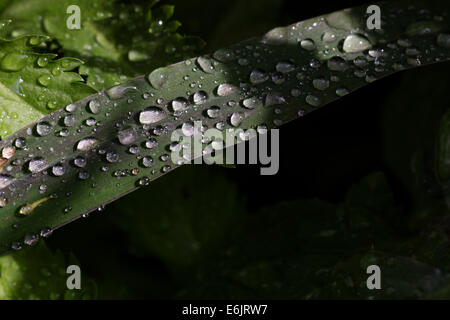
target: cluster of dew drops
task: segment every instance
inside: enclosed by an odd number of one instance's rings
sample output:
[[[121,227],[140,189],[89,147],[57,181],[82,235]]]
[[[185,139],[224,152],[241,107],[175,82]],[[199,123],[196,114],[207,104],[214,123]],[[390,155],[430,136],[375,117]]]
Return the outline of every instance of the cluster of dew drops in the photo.
[[[142,145],[145,149],[156,150],[161,140],[157,138],[171,131],[164,123],[170,115],[176,120],[183,135],[189,137],[196,135],[192,112],[201,109],[203,117],[207,120],[200,129],[200,134],[208,130],[208,125],[222,131],[229,127],[238,127],[253,110],[274,106],[275,119],[272,124],[258,124],[257,131],[262,134],[272,125],[279,126],[284,122],[275,117],[284,113],[283,106],[304,103],[305,108],[294,110],[297,116],[303,116],[308,108],[316,108],[323,104],[321,97],[332,88],[335,96],[339,97],[347,94],[351,89],[339,85],[341,79],[356,78],[366,82],[371,82],[392,71],[404,69],[404,64],[416,66],[427,62],[434,47],[428,43],[425,49],[420,41],[416,47],[411,39],[403,38],[389,42],[380,40],[381,47],[375,48],[364,34],[350,32],[341,39],[331,31],[324,31],[319,40],[303,35],[326,22],[322,19],[305,29],[301,23],[289,27],[276,29],[268,33],[261,41],[241,44],[231,48],[218,50],[211,56],[205,56],[185,61],[185,65],[195,73],[202,73],[192,78],[201,80],[191,82],[191,75],[183,75],[183,83],[188,83],[187,95],[178,97],[166,103],[164,98],[157,98],[158,94],[144,92],[131,82],[111,88],[87,102],[88,117],[82,120],[85,126],[95,128],[101,125],[101,121],[95,117],[102,112],[105,96],[110,101],[125,99],[128,104],[133,105],[133,94],[140,94],[144,101],[155,97],[157,106],[150,106],[138,112],[137,117],[128,111],[128,119],[135,119],[139,126],[124,129],[118,124],[117,142],[126,147],[126,152],[137,157],[140,168],[149,169],[153,175],[170,171],[172,167],[168,163],[171,157],[166,153],[160,153],[157,161],[162,163],[160,170],[155,169],[155,159],[148,155],[143,156],[137,142],[144,137]],[[264,70],[259,66],[281,42],[295,37],[298,48],[312,55],[307,65],[301,65],[290,59],[275,62],[272,70]],[[118,152],[96,149],[102,138],[91,136],[76,141],[74,149],[81,153],[95,150],[110,164],[118,163],[120,157]],[[48,169],[51,177],[63,177],[66,173],[65,166],[61,162],[50,167],[45,157],[35,157],[26,163],[26,170],[32,174],[41,172]],[[168,89],[175,66],[158,69],[147,76],[146,80],[156,92]],[[439,47],[450,48],[450,34],[434,31],[435,24],[420,23],[409,27],[418,35],[434,35],[434,41]],[[56,134],[61,137],[69,137],[69,128],[76,125],[79,102],[65,106],[61,129]],[[3,147],[0,162],[0,167],[10,168],[9,162],[18,149],[27,150],[25,137],[16,137],[10,146]],[[85,170],[88,160],[79,154],[72,161],[73,166],[79,170],[78,178],[85,181],[92,175]],[[44,121],[28,129],[43,138],[55,130],[51,123]],[[31,214],[34,208],[57,195],[53,194],[33,203],[21,205],[19,214],[25,216]],[[206,145],[202,155],[224,148],[219,141],[212,141],[201,135],[201,142]],[[46,227],[39,234],[27,234],[22,242],[31,246],[41,237],[49,236],[53,231]],[[137,167],[131,169],[117,170],[112,173],[114,177],[138,176],[141,170]],[[336,49],[337,53],[325,61],[318,60],[313,53],[322,47],[326,54]],[[178,151],[192,146],[172,141],[164,150]],[[15,180],[3,172],[0,176],[0,191]],[[233,71],[240,81],[217,81],[219,71],[225,79],[229,72]],[[151,179],[147,176],[141,176],[136,182],[137,186],[149,185]],[[7,206],[8,198],[1,196],[0,208]],[[19,249],[23,246],[21,241],[12,243],[12,249]],[[355,58],[350,61],[343,58],[344,54],[355,54]],[[320,72],[320,77],[315,76],[317,69],[325,67],[328,73]],[[192,160],[189,156],[174,165],[181,165]],[[46,185],[40,185],[39,189],[42,195],[47,191]],[[101,165],[101,172],[109,172],[108,165]],[[279,90],[267,90],[268,83]],[[288,79],[296,81],[296,86],[292,88],[292,81],[287,85]],[[63,212],[69,213],[73,207],[67,206]],[[443,56],[434,56],[433,60],[447,58]],[[113,106],[121,107],[120,103],[114,101]],[[205,83],[215,83],[213,88]],[[248,70],[243,76],[242,70]],[[44,83],[47,79],[38,79]],[[178,78],[174,83],[180,83]]]

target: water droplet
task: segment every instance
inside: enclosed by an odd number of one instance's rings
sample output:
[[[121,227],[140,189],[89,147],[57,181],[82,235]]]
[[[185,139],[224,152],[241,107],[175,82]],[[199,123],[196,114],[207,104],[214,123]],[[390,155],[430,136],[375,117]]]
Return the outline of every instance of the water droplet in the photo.
[[[158,144],[157,140],[152,138],[152,139],[149,140],[145,142],[145,147],[148,149],[152,149],[158,146]]]
[[[187,123],[183,123],[182,128],[181,127],[183,135],[188,137],[193,136],[195,132],[195,128],[193,123],[191,122],[185,122]]]
[[[188,100],[184,98],[180,97],[172,101],[172,109],[176,112],[183,111],[187,109],[188,107]]]
[[[26,146],[26,142],[24,138],[18,138],[14,141],[14,145],[18,148],[24,148]]]
[[[78,178],[81,180],[85,180],[89,178],[89,173],[85,171],[80,171],[78,174]]]
[[[139,149],[138,146],[134,145],[130,147],[129,146],[128,152],[132,154],[137,154],[139,153]]]
[[[76,167],[83,168],[86,166],[87,162],[85,158],[78,156],[80,157],[76,157],[73,162]]]
[[[313,50],[316,48],[315,42],[311,39],[305,39],[300,42],[300,46],[304,49],[308,51],[312,51]]]
[[[217,106],[213,106],[207,110],[207,114],[209,118],[215,118],[219,117],[220,113],[220,108]]]
[[[232,61],[236,59],[235,54],[229,49],[219,49],[214,53],[213,57],[217,60],[224,63]]]
[[[91,113],[96,114],[100,113],[100,105],[99,101],[95,100],[91,100],[88,105],[88,108]]]
[[[24,239],[24,243],[27,245],[31,246],[37,243],[38,239],[39,241],[39,236],[35,234],[27,234]]]
[[[119,159],[119,154],[113,151],[112,152],[108,152],[106,155],[106,159],[108,162],[113,163],[117,162]]]
[[[167,71],[163,68],[160,68],[153,71],[153,72],[149,74],[148,79],[150,83],[154,88],[158,90],[163,87],[166,83],[168,79]]]
[[[115,86],[107,90],[106,93],[109,97],[110,99],[115,100],[122,98],[126,92],[131,90],[136,91],[137,91],[137,88],[134,86],[125,86],[117,85],[119,86]]]
[[[437,36],[437,44],[441,47],[446,48],[450,48],[450,34],[444,33],[442,33]]]
[[[77,119],[76,119],[75,115],[68,115],[64,117],[63,121],[65,126],[70,127],[75,125]]]
[[[398,45],[402,47],[408,47],[412,45],[412,42],[408,39],[398,39],[397,42]]]
[[[11,146],[7,146],[9,147],[4,147],[2,150],[2,157],[6,159],[10,159],[16,152],[16,148]]]
[[[16,53],[7,53],[3,58],[0,63],[0,66],[3,70],[8,71],[18,71],[25,67],[26,63],[27,55],[20,54]]]
[[[278,85],[280,85],[284,83],[285,82],[285,78],[283,74],[278,72],[274,74],[273,74],[271,78],[274,83]]]
[[[59,164],[52,167],[52,174],[55,176],[60,177],[58,176],[63,176],[65,172],[65,170],[63,166]]]
[[[293,63],[285,61],[283,62],[281,62],[277,63],[276,68],[277,71],[283,73],[288,73],[293,71],[297,68],[296,67]]]
[[[221,84],[217,89],[217,94],[220,96],[227,96],[237,91],[237,89],[234,85],[227,83],[223,84]]]
[[[160,121],[166,118],[166,113],[161,108],[157,107],[149,107],[144,111],[140,112],[139,119],[140,123],[143,124],[152,124]]]
[[[79,151],[87,151],[93,148],[98,142],[98,140],[94,138],[87,138],[80,140],[77,144],[77,145],[76,149]]]
[[[332,42],[336,40],[336,35],[331,32],[327,31],[326,30],[322,36],[322,41],[327,42]]]
[[[49,228],[44,228],[46,229],[42,229],[40,232],[40,236],[46,238],[50,236],[53,232],[53,230]]]
[[[258,98],[254,97],[246,99],[243,102],[243,106],[248,109],[253,109],[257,107],[258,106],[262,105],[262,103]]]
[[[45,136],[49,134],[50,133],[52,128],[50,124],[46,122],[41,122],[36,125],[36,130],[37,134],[41,136]]]
[[[38,79],[39,84],[41,84],[43,86],[48,86],[50,84],[52,77],[50,75],[46,74],[45,75],[41,75]]]
[[[421,36],[430,34],[435,33],[441,30],[442,26],[440,22],[434,21],[417,21],[412,23],[407,27],[406,34],[409,36]]]
[[[316,107],[320,106],[321,102],[319,98],[315,96],[311,95],[308,95],[306,98],[306,102],[310,105]]]
[[[46,57],[39,57],[37,61],[38,66],[41,67],[45,67],[48,63],[48,58]]]
[[[327,89],[329,86],[329,81],[325,79],[314,79],[313,81],[313,85],[315,89],[320,90],[322,91]]]
[[[208,97],[207,93],[203,91],[197,91],[193,96],[193,102],[198,105],[205,103],[207,101]]]
[[[243,114],[240,112],[235,112],[231,115],[230,119],[230,123],[235,127],[238,127],[242,122],[244,118]]]
[[[22,244],[19,242],[13,242],[11,246],[12,249],[17,251],[18,250],[22,249]]]
[[[344,88],[337,88],[336,91],[336,95],[340,96],[341,97],[348,94],[349,93],[348,89]]]
[[[94,126],[97,122],[95,118],[89,118],[85,120],[85,124],[88,126]]]
[[[269,77],[264,71],[260,69],[255,69],[257,70],[253,70],[250,75],[250,82],[253,84],[260,84],[268,80],[269,78]]]
[[[349,34],[345,39],[343,45],[343,51],[349,53],[354,53],[361,52],[368,49],[372,46],[369,40],[365,37],[361,35],[357,34]]]
[[[264,106],[268,107],[271,106],[276,105],[285,104],[286,102],[285,98],[279,93],[273,92],[271,92],[265,95],[264,103]]]
[[[200,57],[198,58],[197,59],[197,63],[202,70],[207,73],[212,73],[214,72],[214,68],[212,62],[209,58],[204,57]]]
[[[142,158],[141,162],[143,166],[148,168],[149,167],[153,166],[153,158],[150,157],[150,156],[146,156]]]
[[[127,129],[125,130],[119,131],[117,136],[119,141],[122,145],[128,145],[134,143],[136,139],[136,134],[134,130],[132,129]]]
[[[138,180],[138,184],[141,186],[146,186],[150,184],[150,179],[147,177],[142,177],[142,178]]]
[[[77,107],[76,104],[68,104],[65,108],[65,109],[67,112],[71,112],[71,113],[75,111]]]
[[[2,174],[0,174],[0,189],[2,189],[4,188],[13,182],[13,178],[10,176]]]
[[[47,168],[47,163],[45,159],[38,157],[29,161],[28,166],[28,170],[33,173],[36,173],[41,171]]]

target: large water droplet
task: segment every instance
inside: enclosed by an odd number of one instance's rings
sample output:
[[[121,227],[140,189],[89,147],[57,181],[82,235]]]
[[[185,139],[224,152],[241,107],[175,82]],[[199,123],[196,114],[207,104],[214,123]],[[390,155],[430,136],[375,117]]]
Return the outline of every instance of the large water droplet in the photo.
[[[302,48],[308,51],[311,51],[315,49],[316,47],[315,42],[311,39],[303,39],[305,40],[301,40],[300,45]]]
[[[100,105],[99,101],[95,100],[91,100],[88,105],[88,108],[91,113],[96,114],[100,113]]]
[[[183,111],[187,109],[188,107],[188,100],[184,98],[180,97],[172,101],[172,107],[173,111],[177,112],[178,111]]]
[[[228,49],[219,49],[214,53],[213,57],[217,60],[224,63],[232,61],[237,58],[235,56],[235,55],[232,50]]]
[[[64,117],[63,120],[65,126],[70,127],[75,125],[77,119],[76,119],[75,115],[68,115]]]
[[[150,107],[145,110],[141,112],[140,111],[139,120],[141,124],[152,124],[160,121],[166,118],[166,113],[161,108],[157,107]]]
[[[94,138],[87,138],[80,140],[77,144],[77,145],[76,149],[79,151],[87,151],[91,149],[97,144],[98,140]]]
[[[50,133],[52,128],[50,124],[46,122],[41,122],[36,125],[36,133],[41,136],[45,136],[49,134]]]
[[[160,68],[153,71],[153,72],[149,74],[148,79],[151,85],[157,90],[163,87],[166,83],[168,79],[167,70],[164,69],[164,68]]]
[[[28,166],[28,170],[33,173],[36,173],[41,171],[47,168],[47,163],[45,159],[38,157],[29,161]]]
[[[148,149],[152,149],[158,146],[158,143],[156,139],[152,138],[151,139],[145,142],[145,147]]]
[[[55,176],[60,177],[58,176],[63,176],[65,172],[65,171],[64,167],[60,164],[53,166],[52,169],[52,174]]]
[[[181,127],[183,135],[188,137],[193,136],[195,132],[195,128],[193,123],[191,122],[185,122],[187,123],[183,123],[182,127]]]
[[[343,45],[343,51],[349,53],[354,53],[361,52],[368,49],[372,46],[369,40],[365,37],[361,35],[357,34],[349,34],[345,39]]]
[[[217,89],[217,94],[220,96],[227,96],[233,93],[238,90],[237,89],[236,86],[233,85],[228,83],[224,83],[226,84],[221,84]]]
[[[134,130],[132,129],[128,129],[120,131],[119,131],[118,135],[118,139],[121,144],[124,145],[128,145],[134,143],[136,139],[136,134]]]
[[[142,158],[141,162],[144,167],[149,167],[153,166],[153,160],[150,156],[146,156]]]
[[[296,67],[293,63],[285,61],[277,63],[276,68],[277,71],[283,73],[288,73],[293,71],[297,68]]]
[[[193,100],[195,104],[201,104],[205,103],[208,97],[205,91],[199,91],[195,93],[193,97]]]
[[[107,152],[106,156],[106,160],[111,163],[114,163],[118,161],[119,159],[119,154],[113,151],[111,152]]]
[[[243,102],[243,106],[248,109],[253,109],[257,107],[258,106],[262,105],[261,101],[257,98],[256,97],[252,97],[252,98],[245,99]]]
[[[286,101],[284,97],[279,93],[273,92],[269,92],[271,93],[266,94],[264,101],[264,106],[269,107],[269,106],[278,105],[286,103]]]
[[[329,86],[329,80],[325,79],[314,79],[313,82],[313,86],[318,90],[322,90],[320,91],[326,90]]]
[[[306,100],[307,103],[312,106],[316,107],[320,106],[321,102],[319,98],[315,96],[311,95],[308,95],[305,100]]]
[[[202,70],[207,73],[212,73],[214,72],[214,68],[212,62],[209,58],[204,57],[200,57],[198,58],[197,59],[197,63]]]
[[[13,178],[10,176],[2,174],[0,174],[0,189],[2,189],[9,185],[9,184],[13,182]]]
[[[209,118],[215,118],[219,117],[220,113],[220,108],[217,106],[213,106],[207,110],[207,114]]]
[[[342,72],[348,69],[348,66],[346,62],[343,58],[336,56],[331,58],[327,61],[327,66],[329,70],[333,71],[337,71]]]
[[[238,127],[242,122],[244,118],[243,114],[240,112],[235,112],[231,115],[230,119],[230,123],[235,127]]]
[[[124,96],[125,92],[133,90],[135,91],[138,89],[134,86],[124,86],[118,85],[120,86],[115,86],[107,90],[106,92],[110,99],[115,100],[119,99]]]
[[[27,55],[20,54],[16,53],[9,53],[4,56],[0,63],[0,67],[4,70],[9,71],[18,71],[22,69],[26,64],[26,61]]]
[[[85,158],[81,157],[76,157],[73,162],[76,167],[83,168],[86,166],[87,162]]]
[[[269,77],[264,71],[260,69],[255,69],[257,70],[253,70],[250,75],[250,82],[253,84],[259,84],[264,82],[268,80],[269,78]]]

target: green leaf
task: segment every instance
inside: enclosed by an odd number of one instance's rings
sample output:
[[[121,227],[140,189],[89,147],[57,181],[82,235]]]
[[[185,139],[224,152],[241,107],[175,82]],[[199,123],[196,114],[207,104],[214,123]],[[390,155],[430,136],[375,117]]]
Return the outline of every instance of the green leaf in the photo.
[[[58,56],[54,54],[39,53],[36,48],[48,38],[44,36],[24,36],[13,40],[0,39],[0,124],[0,136],[5,137],[54,110],[95,92],[95,91],[83,83],[83,79],[78,73],[69,72],[82,64],[80,60],[73,58],[66,58],[54,59]]]
[[[67,278],[70,274],[65,273],[67,268],[70,264],[78,264],[77,260],[71,255],[67,260],[60,251],[54,252],[47,248],[43,241],[35,247],[1,257],[0,258],[0,299],[4,300],[31,299],[55,300],[56,299],[95,299],[97,295],[97,288],[93,281],[82,276],[82,286],[81,290],[69,290],[66,284]]]
[[[48,35],[57,41],[65,54],[82,59],[85,63],[80,69],[80,73],[87,76],[87,83],[98,90],[111,87],[141,74],[143,70],[149,70],[182,60],[193,55],[196,51],[204,46],[203,42],[196,37],[182,36],[176,32],[181,23],[170,20],[174,12],[174,6],[164,5],[153,8],[157,1],[153,1],[144,6],[135,3],[125,4],[118,1],[100,0],[62,0],[57,2],[50,0],[14,0],[7,3],[1,12],[0,16],[14,20],[12,36],[16,33],[40,33]],[[70,5],[76,5],[80,8],[81,18],[81,29],[68,29],[65,24],[70,15],[66,11]]]
[[[388,18],[383,33],[367,30],[364,21],[366,7],[361,7],[311,19],[290,26],[274,29],[261,38],[252,39],[202,57],[155,70],[148,75],[139,77],[108,90],[86,98],[57,111],[2,141],[1,148],[14,146],[15,154],[7,163],[9,170],[1,176],[3,207],[0,211],[0,251],[8,250],[13,242],[23,241],[25,236],[38,233],[43,229],[54,229],[150,182],[177,167],[185,161],[169,163],[173,132],[184,125],[185,131],[192,131],[192,120],[201,120],[204,126],[224,130],[231,128],[250,129],[274,128],[316,110],[350,92],[397,71],[450,59],[449,33],[449,21],[442,19],[439,29],[424,27],[424,32],[406,35],[410,25],[423,18],[423,5],[405,12],[405,5],[379,3]],[[44,125],[49,132],[44,136],[35,133],[38,125]],[[219,106],[220,112],[207,113],[207,109]],[[197,152],[192,158],[201,156],[203,152]],[[340,16],[338,25],[335,21],[336,15]],[[349,31],[345,20],[353,29]],[[94,128],[87,124],[98,123]],[[412,45],[416,50],[408,50]]]

